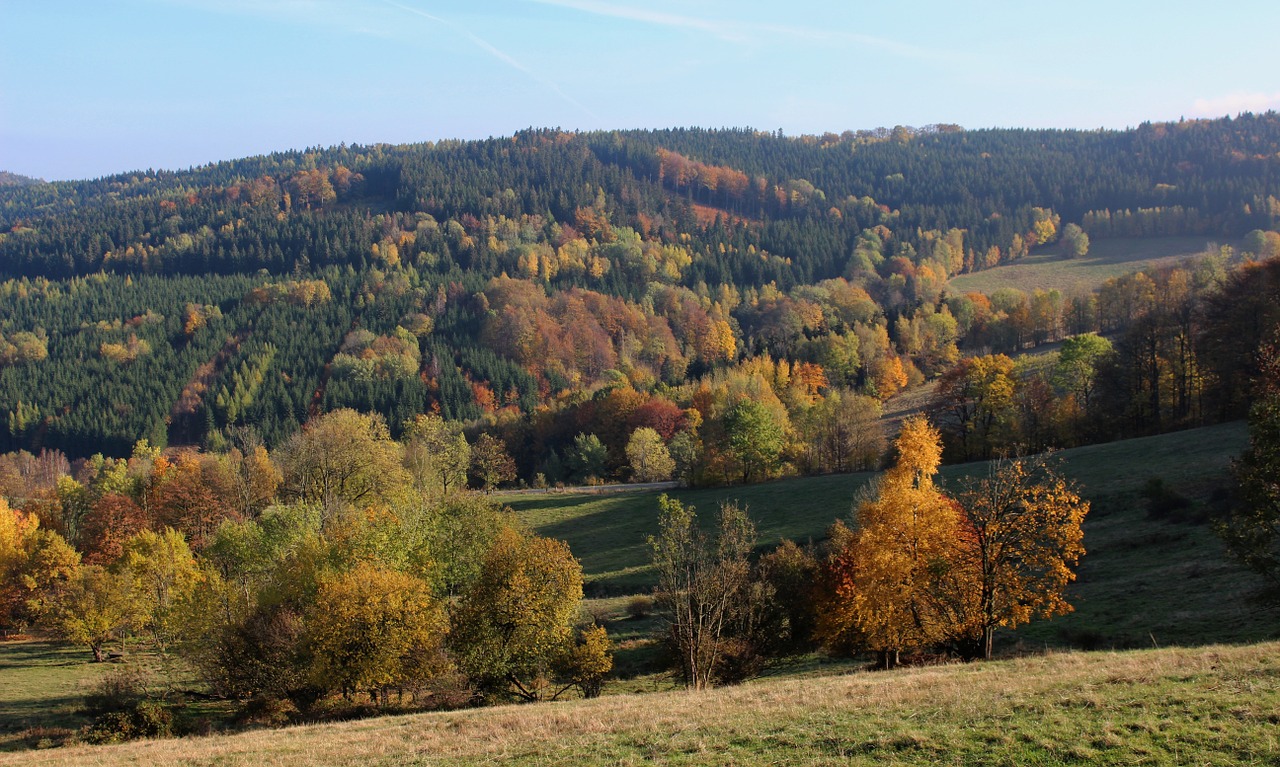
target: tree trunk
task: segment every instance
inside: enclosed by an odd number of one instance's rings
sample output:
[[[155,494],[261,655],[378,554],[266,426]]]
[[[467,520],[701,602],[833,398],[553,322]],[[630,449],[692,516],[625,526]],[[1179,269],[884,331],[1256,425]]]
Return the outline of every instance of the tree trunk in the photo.
[[[104,661],[104,656],[101,644],[90,645],[90,648],[93,655],[93,662],[99,663]]]

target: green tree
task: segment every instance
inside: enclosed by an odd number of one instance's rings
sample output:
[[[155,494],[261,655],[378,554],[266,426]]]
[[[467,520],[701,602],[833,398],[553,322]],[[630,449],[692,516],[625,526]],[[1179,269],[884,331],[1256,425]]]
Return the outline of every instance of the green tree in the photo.
[[[582,483],[595,479],[600,479],[604,477],[608,458],[607,449],[597,435],[580,433],[575,437],[573,446],[566,452],[566,462],[575,481]]]
[[[1235,463],[1233,469],[1238,488],[1238,500],[1231,512],[1217,527],[1232,555],[1246,566],[1266,579],[1273,595],[1280,599],[1280,332],[1274,332],[1270,341],[1259,350],[1255,400],[1249,412],[1250,445]]]
[[[749,483],[753,478],[767,476],[775,470],[785,444],[785,435],[782,427],[764,405],[752,399],[742,398],[725,414],[724,423],[729,448],[741,469],[743,483]]]
[[[661,437],[655,429],[648,427],[640,427],[633,432],[627,444],[626,452],[632,471],[633,479],[638,482],[658,482],[670,479],[675,468],[675,463]]]

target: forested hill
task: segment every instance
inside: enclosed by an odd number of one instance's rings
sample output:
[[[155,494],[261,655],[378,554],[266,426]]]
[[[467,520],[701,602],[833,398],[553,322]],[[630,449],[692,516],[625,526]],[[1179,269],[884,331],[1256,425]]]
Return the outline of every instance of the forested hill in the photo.
[[[429,255],[434,270],[516,271],[516,260],[476,232],[492,218],[535,217],[543,232],[522,232],[522,237],[554,238],[553,225],[579,224],[578,211],[594,210],[610,223],[674,243],[684,234],[712,257],[698,259],[683,279],[758,285],[776,279],[781,287],[841,275],[862,231],[883,224],[918,251],[924,231],[966,230],[965,268],[1018,254],[1043,210],[1085,226],[1092,236],[1190,233],[1228,236],[1273,227],[1280,162],[1280,116],[1269,114],[1221,120],[1150,124],[1128,131],[965,130],[949,126],[793,137],[743,130],[685,130],[576,133],[536,130],[487,141],[339,148],[274,154],[179,172],[139,172],[80,182],[39,183],[0,188],[0,271],[9,276],[63,277],[100,271],[195,274],[293,270],[297,265],[373,264],[372,249],[394,225],[412,233],[424,213],[434,218],[442,231],[400,247],[406,261]],[[742,243],[777,257],[760,264],[718,256],[718,246]],[[698,204],[727,214],[721,226],[699,227]],[[1166,212],[1130,222],[1139,210]]]
[[[235,426],[252,425],[273,445],[316,413],[347,406],[382,413],[395,434],[412,415],[434,410],[460,421],[523,417],[525,453],[561,447],[590,422],[580,403],[623,382],[639,396],[689,410],[697,382],[710,386],[752,360],[769,359],[777,411],[839,391],[882,400],[912,377],[936,374],[955,362],[955,348],[1017,348],[1032,329],[1015,326],[1018,307],[999,305],[987,316],[944,295],[948,277],[1010,261],[1065,239],[1193,235],[1229,241],[1276,229],[1280,213],[1280,114],[1149,125],[1126,131],[963,130],[952,125],[792,137],[746,130],[684,130],[575,133],[539,129],[482,141],[341,147],[280,153],[181,171],[146,171],[76,182],[0,183],[0,449],[58,448],[73,456],[128,453],[134,442],[218,445]],[[578,420],[553,429],[532,426],[536,413],[574,409]],[[1060,297],[1048,336],[1065,332],[1066,297]],[[809,392],[793,402],[786,387]]]

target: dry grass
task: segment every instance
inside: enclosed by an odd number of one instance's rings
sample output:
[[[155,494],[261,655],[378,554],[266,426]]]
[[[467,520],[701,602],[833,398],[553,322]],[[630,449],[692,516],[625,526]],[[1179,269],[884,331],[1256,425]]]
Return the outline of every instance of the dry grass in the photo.
[[[1280,643],[1249,646],[1111,653],[1063,653],[992,663],[911,669],[890,673],[858,673],[821,678],[770,680],[699,694],[679,692],[387,718],[184,740],[159,741],[0,756],[0,765],[270,765],[543,764],[631,765],[648,764],[1069,764],[1277,764],[1280,746]]]

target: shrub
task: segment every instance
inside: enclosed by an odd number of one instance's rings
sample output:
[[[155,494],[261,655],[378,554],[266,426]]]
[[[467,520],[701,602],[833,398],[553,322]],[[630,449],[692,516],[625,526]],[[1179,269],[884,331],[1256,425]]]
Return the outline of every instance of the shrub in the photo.
[[[627,603],[625,609],[628,616],[633,619],[642,619],[647,617],[652,613],[654,605],[654,600],[651,596],[640,594],[632,597]]]
[[[1168,517],[1191,506],[1191,500],[1166,486],[1162,478],[1153,477],[1148,479],[1140,494],[1146,499],[1149,515],[1154,518],[1163,518]]]

